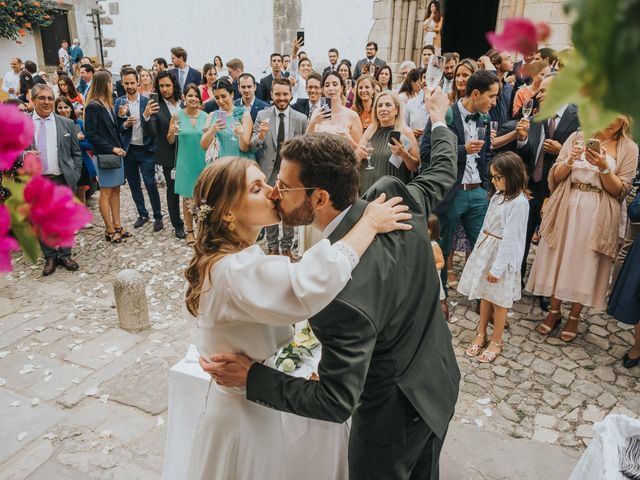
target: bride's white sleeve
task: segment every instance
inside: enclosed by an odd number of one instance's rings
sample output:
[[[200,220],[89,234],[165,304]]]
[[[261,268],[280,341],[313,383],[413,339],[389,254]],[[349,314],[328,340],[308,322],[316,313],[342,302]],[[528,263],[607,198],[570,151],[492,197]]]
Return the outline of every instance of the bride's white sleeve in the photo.
[[[331,245],[327,239],[323,239],[306,252],[298,263],[291,263],[287,257],[257,254],[250,249],[234,255],[226,269],[226,293],[227,316],[229,320],[274,325],[289,325],[306,319],[316,314],[327,306],[347,284],[359,259],[352,247],[342,241]]]

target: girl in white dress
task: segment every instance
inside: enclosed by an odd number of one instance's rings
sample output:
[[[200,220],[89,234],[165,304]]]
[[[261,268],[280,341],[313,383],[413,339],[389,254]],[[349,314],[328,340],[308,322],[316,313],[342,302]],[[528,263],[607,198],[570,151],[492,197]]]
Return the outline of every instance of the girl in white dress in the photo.
[[[438,217],[434,214],[429,214],[428,221],[428,231],[431,242],[436,268],[440,282],[440,293],[439,297],[441,302],[443,313],[446,319],[449,320],[448,304],[440,275],[441,271],[445,264],[443,253],[438,243],[440,239],[440,233],[441,229]]]
[[[480,299],[480,315],[477,335],[465,352],[468,357],[476,357],[488,343],[487,347],[477,359],[483,363],[492,362],[502,351],[504,346],[502,336],[506,321],[508,309],[512,307],[513,302],[521,298],[521,281],[520,266],[524,252],[529,206],[527,187],[527,176],[523,162],[519,156],[511,152],[506,152],[495,156],[490,165],[491,193],[493,193],[483,224],[482,231],[466,264],[458,286],[458,292],[469,297],[469,300]],[[491,339],[487,343],[487,327],[490,319],[494,319]]]
[[[349,281],[352,270],[377,233],[410,227],[397,222],[410,218],[398,197],[386,202],[381,198],[369,205],[362,218],[342,240],[332,245],[325,238],[307,252],[299,263],[291,263],[285,256],[267,256],[255,243],[259,230],[280,220],[264,175],[253,161],[236,157],[227,157],[217,161],[202,172],[195,186],[193,199],[199,226],[194,256],[185,272],[187,280],[186,309],[197,322],[199,330],[198,347],[200,354],[207,358],[214,353],[242,353],[257,361],[264,361],[274,355],[277,349],[291,341],[293,333],[292,324],[313,316],[330,303]],[[286,472],[298,471],[300,458],[287,461],[282,432],[282,413],[245,400],[244,389],[224,388],[211,381],[204,405],[201,423],[194,436],[191,458],[185,460],[185,478],[190,479],[229,480],[279,479]]]

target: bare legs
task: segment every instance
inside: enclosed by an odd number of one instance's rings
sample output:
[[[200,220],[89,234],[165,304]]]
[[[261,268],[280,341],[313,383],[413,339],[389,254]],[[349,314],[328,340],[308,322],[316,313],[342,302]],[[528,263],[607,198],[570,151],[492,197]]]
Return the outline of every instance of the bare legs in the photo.
[[[193,215],[191,211],[190,205],[191,201],[190,199],[183,198],[183,212],[184,222],[186,230],[186,239],[187,245],[194,245],[195,241],[193,222]]]
[[[114,235],[120,238],[120,234],[116,232],[116,229],[120,227],[121,223],[120,216],[120,186],[116,187],[103,187],[100,189],[99,206],[100,212],[104,223],[106,232],[109,235]]]

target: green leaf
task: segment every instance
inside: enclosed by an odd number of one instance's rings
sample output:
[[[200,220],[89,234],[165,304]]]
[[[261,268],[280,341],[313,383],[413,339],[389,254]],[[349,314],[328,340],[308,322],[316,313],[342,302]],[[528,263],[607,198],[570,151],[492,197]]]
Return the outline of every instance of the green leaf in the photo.
[[[32,263],[36,263],[40,254],[40,245],[37,237],[31,225],[25,221],[20,221],[17,213],[11,210],[11,228],[16,238],[20,244],[25,255]]]
[[[540,110],[536,116],[536,120],[542,120],[548,118],[553,115],[563,106],[569,103],[578,103],[580,100],[580,92],[582,85],[580,78],[580,73],[584,63],[582,59],[576,55],[565,55],[562,59],[565,67],[553,78]]]

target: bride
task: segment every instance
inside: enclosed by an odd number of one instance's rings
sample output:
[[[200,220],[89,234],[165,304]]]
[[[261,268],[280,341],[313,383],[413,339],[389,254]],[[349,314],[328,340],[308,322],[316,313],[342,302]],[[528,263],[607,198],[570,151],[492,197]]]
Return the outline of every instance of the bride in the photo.
[[[411,218],[399,197],[386,201],[383,195],[368,206],[361,220],[341,240],[332,245],[326,238],[306,252],[299,263],[291,263],[286,256],[266,256],[254,242],[262,228],[280,221],[272,196],[272,188],[265,183],[265,176],[253,162],[239,157],[227,157],[217,161],[202,172],[195,186],[193,199],[199,227],[194,255],[185,273],[187,279],[186,308],[198,325],[198,350],[206,359],[213,353],[242,353],[257,361],[264,361],[292,339],[292,325],[321,311],[344,288],[360,258],[377,234],[412,227],[399,222]],[[244,389],[226,388],[210,382],[200,426],[195,434],[191,456],[186,467],[188,479],[228,480],[278,479],[287,471],[300,468],[300,459],[287,459],[284,449],[281,412],[265,408],[245,399]],[[280,196],[292,189],[279,188]]]

